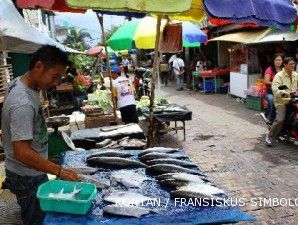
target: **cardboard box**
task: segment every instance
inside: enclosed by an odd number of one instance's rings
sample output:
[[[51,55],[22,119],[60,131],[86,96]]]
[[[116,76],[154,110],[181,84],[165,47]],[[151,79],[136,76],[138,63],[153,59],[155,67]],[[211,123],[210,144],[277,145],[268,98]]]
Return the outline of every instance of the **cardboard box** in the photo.
[[[85,121],[85,128],[96,128],[104,126],[109,126],[113,121],[114,123],[114,118],[113,114],[108,114],[110,115],[91,116],[86,116]]]

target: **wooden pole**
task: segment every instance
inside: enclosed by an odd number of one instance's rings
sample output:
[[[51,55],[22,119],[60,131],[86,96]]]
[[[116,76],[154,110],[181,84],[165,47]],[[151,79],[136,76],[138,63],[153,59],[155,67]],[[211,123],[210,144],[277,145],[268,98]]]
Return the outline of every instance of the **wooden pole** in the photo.
[[[151,89],[150,104],[149,108],[150,112],[149,120],[148,135],[148,141],[147,145],[150,146],[152,146],[154,142],[154,135],[153,116],[153,111],[155,96],[155,85],[158,71],[159,65],[158,66],[159,56],[159,49],[161,32],[160,31],[162,15],[158,15],[157,20],[156,34],[155,47],[155,51],[153,67],[153,72],[151,82]]]
[[[118,120],[116,110],[116,104],[114,95],[113,91],[112,78],[110,64],[109,54],[108,51],[107,44],[106,40],[104,27],[103,22],[103,16],[96,13],[98,19],[101,27],[102,37],[102,41],[105,49],[107,60],[107,68],[109,76],[110,83],[111,99],[112,97],[113,108],[114,120],[117,124]]]

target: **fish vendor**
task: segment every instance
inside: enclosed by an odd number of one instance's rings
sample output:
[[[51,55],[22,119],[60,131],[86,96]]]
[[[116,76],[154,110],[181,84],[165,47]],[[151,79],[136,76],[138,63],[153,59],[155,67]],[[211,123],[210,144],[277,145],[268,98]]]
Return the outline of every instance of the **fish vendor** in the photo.
[[[47,129],[40,101],[39,95],[41,90],[46,90],[59,84],[62,77],[65,74],[68,63],[67,55],[61,50],[48,44],[40,48],[31,56],[30,60],[29,71],[22,76],[16,78],[11,82],[6,94],[2,112],[2,129],[3,145],[6,157],[5,165],[6,173],[5,187],[16,195],[17,201],[21,208],[21,216],[23,225],[39,225],[43,223],[44,214],[41,210],[39,204],[36,194],[38,186],[48,180],[47,174],[55,175],[59,178],[65,180],[74,181],[78,181],[78,175],[73,171],[62,167],[48,160],[48,142]]]
[[[134,95],[134,91],[132,83],[126,76],[125,74],[121,76],[121,75],[120,71],[116,69],[112,69],[113,87],[113,91],[117,105],[121,113],[122,120],[125,124],[132,123],[139,123],[138,117],[136,109],[136,104]]]

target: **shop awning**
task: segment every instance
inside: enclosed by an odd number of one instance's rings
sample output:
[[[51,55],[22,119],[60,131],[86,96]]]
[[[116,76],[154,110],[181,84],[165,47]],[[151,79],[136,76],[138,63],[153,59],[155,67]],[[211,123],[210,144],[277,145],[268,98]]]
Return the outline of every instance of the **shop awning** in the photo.
[[[298,33],[292,32],[284,32],[277,30],[273,30],[275,31],[270,31],[267,35],[260,40],[254,43],[266,43],[275,42],[290,41],[294,41],[298,40]]]
[[[210,40],[208,41],[220,41],[233,42],[247,44],[269,43],[277,42],[290,41],[294,41],[298,40],[298,33],[288,32],[277,30],[273,30],[269,28],[264,30],[258,31],[245,31],[228,34],[217,37]]]
[[[209,40],[210,41],[224,41],[228,42],[245,43],[252,43],[260,40],[264,37],[265,37],[268,32],[270,32],[270,29],[265,29],[267,30],[255,31],[245,31],[233,33],[228,34],[217,37]]]
[[[9,51],[19,53],[31,53],[38,49],[42,45],[46,45],[46,44],[55,46],[65,51],[73,53],[81,53],[73,49],[69,48],[49,37],[44,34],[28,24],[24,20],[15,7],[11,0],[1,0],[0,3],[0,51]]]
[[[297,12],[292,1],[288,0],[236,0],[203,0],[206,12],[209,17],[215,18],[220,20],[229,21],[235,23],[254,23],[265,26],[273,26],[279,29],[284,30],[289,30],[292,24],[295,20],[297,16]]]

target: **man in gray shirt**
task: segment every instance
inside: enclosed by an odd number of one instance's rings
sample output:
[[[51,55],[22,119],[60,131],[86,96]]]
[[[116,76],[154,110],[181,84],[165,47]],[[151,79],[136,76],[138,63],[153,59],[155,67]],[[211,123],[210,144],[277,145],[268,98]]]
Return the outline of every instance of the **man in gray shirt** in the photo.
[[[5,165],[6,169],[6,175],[5,186],[9,189],[16,195],[18,203],[21,208],[21,213],[23,225],[38,225],[42,224],[44,214],[41,212],[36,194],[38,186],[47,180],[47,173],[55,175],[64,180],[77,181],[78,177],[76,173],[70,170],[64,168],[48,160],[48,141],[47,130],[40,103],[39,96],[40,89],[47,89],[53,87],[59,83],[62,76],[65,72],[68,61],[66,54],[58,48],[52,46],[46,45],[37,50],[31,57],[29,71],[22,76],[13,80],[10,85],[4,101],[2,112],[2,129],[3,145],[6,157]]]

